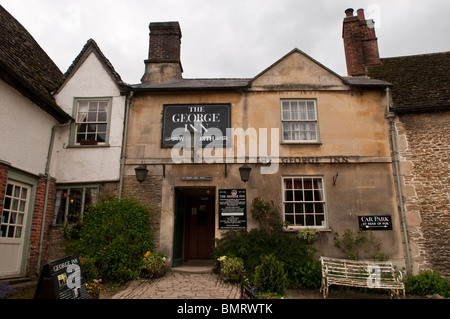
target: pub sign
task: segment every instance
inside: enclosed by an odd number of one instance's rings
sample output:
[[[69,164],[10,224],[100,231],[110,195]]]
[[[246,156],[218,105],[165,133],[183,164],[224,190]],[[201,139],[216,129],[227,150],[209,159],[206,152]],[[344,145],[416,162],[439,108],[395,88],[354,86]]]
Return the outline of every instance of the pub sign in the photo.
[[[226,147],[230,141],[227,137],[227,129],[231,127],[231,104],[178,104],[176,105],[163,105],[163,128],[161,144],[162,148],[185,147],[187,139],[192,139],[188,142],[203,147]]]

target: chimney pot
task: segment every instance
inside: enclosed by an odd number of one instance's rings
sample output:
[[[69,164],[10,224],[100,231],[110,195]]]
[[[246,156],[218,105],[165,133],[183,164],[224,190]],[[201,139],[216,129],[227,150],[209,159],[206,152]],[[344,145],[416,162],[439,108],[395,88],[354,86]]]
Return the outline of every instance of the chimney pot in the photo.
[[[352,17],[353,15],[354,10],[351,8],[349,8],[345,10],[346,17]]]
[[[357,12],[358,19],[361,21],[365,21],[365,18],[364,9],[360,8],[362,9],[358,9]]]

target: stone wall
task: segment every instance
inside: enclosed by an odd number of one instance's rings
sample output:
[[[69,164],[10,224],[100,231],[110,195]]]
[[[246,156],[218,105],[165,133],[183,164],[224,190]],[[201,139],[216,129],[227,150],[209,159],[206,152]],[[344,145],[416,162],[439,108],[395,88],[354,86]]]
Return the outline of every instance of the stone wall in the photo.
[[[161,222],[161,207],[162,185],[163,176],[150,175],[150,173],[142,184],[137,181],[135,176],[125,176],[124,179],[122,196],[123,198],[130,197],[135,199],[145,206],[149,207],[149,211],[151,220],[151,225],[153,230],[154,244],[154,250],[159,250],[159,245]]]
[[[410,249],[415,273],[421,270],[431,269],[439,271],[450,277],[450,253],[448,246],[450,239],[450,217],[449,212],[450,176],[449,158],[450,122],[450,111],[441,112],[400,115],[400,121],[397,125],[401,160],[401,172],[404,192],[406,221],[408,226],[408,232],[410,240]]]

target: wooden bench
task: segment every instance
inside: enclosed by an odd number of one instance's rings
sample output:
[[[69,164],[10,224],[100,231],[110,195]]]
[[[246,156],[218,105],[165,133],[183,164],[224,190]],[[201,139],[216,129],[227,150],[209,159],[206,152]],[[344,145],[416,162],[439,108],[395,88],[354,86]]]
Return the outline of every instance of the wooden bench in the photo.
[[[383,289],[388,289],[393,291],[399,297],[399,290],[403,290],[403,297],[405,297],[405,288],[402,282],[403,277],[401,272],[395,270],[391,262],[369,261],[357,261],[325,257],[321,257],[322,273],[322,284],[321,288],[324,298],[328,298],[328,290],[331,285],[338,285],[356,287]]]

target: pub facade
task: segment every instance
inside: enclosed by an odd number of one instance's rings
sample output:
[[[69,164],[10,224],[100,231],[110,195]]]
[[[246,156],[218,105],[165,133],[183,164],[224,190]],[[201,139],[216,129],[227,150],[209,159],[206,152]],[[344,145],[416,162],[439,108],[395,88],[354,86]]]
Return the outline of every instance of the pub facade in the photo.
[[[294,49],[254,77],[246,79],[183,79],[180,59],[181,29],[177,22],[150,23],[150,47],[141,84],[131,86],[129,104],[126,110],[126,129],[125,161],[120,192],[124,196],[132,196],[152,207],[155,242],[158,250],[168,255],[174,267],[191,260],[210,259],[215,239],[231,229],[250,229],[260,226],[250,213],[252,201],[258,197],[275,203],[288,232],[309,228],[317,229],[319,236],[314,245],[324,256],[346,257],[334,244],[333,237],[349,229],[355,234],[361,229],[369,231],[374,240],[381,243],[383,253],[401,267],[405,264],[401,230],[401,219],[398,212],[387,117],[390,83],[363,77],[342,77],[298,49]]]

